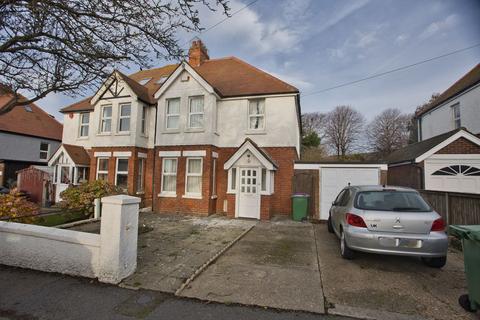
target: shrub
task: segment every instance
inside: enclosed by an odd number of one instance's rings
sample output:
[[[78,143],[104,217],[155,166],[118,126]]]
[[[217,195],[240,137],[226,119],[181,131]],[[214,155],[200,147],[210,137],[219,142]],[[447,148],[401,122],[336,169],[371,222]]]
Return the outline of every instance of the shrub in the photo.
[[[62,201],[60,202],[60,206],[68,210],[76,211],[80,211],[87,215],[92,214],[94,209],[94,199],[122,193],[121,189],[103,180],[97,180],[90,182],[85,182],[78,186],[71,186],[60,194]]]
[[[13,188],[9,194],[0,194],[0,217],[5,217],[16,218],[20,217],[31,216],[39,213],[39,206],[34,203],[27,200],[18,190],[19,189]]]

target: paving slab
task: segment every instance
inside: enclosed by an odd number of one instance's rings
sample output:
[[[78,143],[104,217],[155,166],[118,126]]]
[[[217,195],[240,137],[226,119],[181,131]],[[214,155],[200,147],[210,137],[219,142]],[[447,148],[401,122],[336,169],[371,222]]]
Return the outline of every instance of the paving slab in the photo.
[[[448,252],[447,265],[441,269],[431,268],[423,264],[419,258],[357,253],[354,260],[346,260],[341,258],[339,251],[339,240],[332,234],[328,233],[326,225],[315,225],[315,231],[323,288],[326,302],[329,308],[329,313],[346,315],[370,319],[460,319],[477,319],[474,315],[465,312],[458,304],[458,297],[467,292],[463,263],[463,257],[462,253],[452,250]]]
[[[181,292],[182,296],[226,303],[236,303],[291,310],[299,310],[320,313],[324,313],[324,304],[312,225],[308,223],[284,222],[263,222],[258,224],[200,275]]]
[[[257,222],[250,220],[235,220],[220,216],[199,217],[176,214],[171,215],[152,213],[140,213],[139,222],[137,269],[133,275],[123,280],[120,285],[129,288],[140,288],[173,293],[200,267],[237,237]],[[100,223],[90,223],[72,228],[80,231],[98,233],[100,229]]]

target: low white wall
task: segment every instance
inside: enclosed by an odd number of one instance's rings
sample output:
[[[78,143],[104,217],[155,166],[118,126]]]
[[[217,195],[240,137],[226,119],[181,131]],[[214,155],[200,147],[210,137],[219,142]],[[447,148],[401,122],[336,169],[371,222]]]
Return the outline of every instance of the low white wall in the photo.
[[[103,210],[100,235],[76,231],[9,222],[0,222],[0,264],[51,272],[94,278],[98,278],[100,282],[117,283],[134,272],[136,268],[137,259],[138,216],[140,199],[124,195],[102,198]]]

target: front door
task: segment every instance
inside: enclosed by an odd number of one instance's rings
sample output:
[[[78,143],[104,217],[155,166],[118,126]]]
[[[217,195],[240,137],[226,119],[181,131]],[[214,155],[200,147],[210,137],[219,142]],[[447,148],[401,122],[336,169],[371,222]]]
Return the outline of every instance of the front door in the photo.
[[[69,185],[72,181],[71,174],[72,176],[72,171],[70,166],[64,166],[60,165],[58,166],[58,170],[55,192],[55,202],[58,202],[62,200],[60,196],[60,193],[67,189]]]
[[[240,168],[240,175],[238,192],[237,201],[237,217],[260,219],[260,213],[259,174],[259,170],[256,168]]]

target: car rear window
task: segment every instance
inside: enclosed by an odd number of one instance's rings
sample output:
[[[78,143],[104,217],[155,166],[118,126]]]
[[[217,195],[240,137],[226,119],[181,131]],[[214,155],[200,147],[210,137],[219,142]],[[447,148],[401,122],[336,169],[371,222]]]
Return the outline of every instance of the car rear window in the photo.
[[[382,191],[366,191],[358,193],[355,200],[355,207],[359,209],[368,210],[391,211],[404,211],[427,212],[433,211],[430,207],[417,192],[386,190]]]

